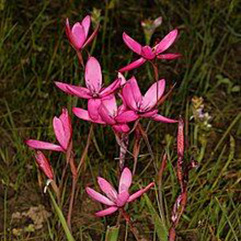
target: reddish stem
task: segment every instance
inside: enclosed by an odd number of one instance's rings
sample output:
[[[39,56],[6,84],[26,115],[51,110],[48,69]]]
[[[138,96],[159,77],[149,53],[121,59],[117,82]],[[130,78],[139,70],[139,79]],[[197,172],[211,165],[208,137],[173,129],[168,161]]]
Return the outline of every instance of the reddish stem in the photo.
[[[87,155],[88,151],[90,145],[93,132],[94,126],[92,123],[88,134],[86,145],[80,160],[80,162],[78,166],[77,171],[79,174],[80,169],[84,163]]]
[[[134,143],[133,152],[134,162],[132,174],[134,175],[136,170],[138,158],[140,150],[141,136],[140,129],[139,131],[138,125],[136,129],[135,128],[134,137],[135,138]]]
[[[140,239],[137,231],[134,227],[130,219],[130,216],[126,213],[124,209],[122,208],[121,210],[122,214],[125,219],[127,223],[130,227],[130,229],[137,241],[140,241]]]
[[[74,202],[76,186],[77,182],[77,178],[78,174],[74,159],[74,154],[72,150],[73,145],[72,141],[71,141],[67,150],[66,155],[67,163],[69,163],[72,175],[72,187],[70,197],[69,209],[68,211],[67,222],[70,229],[71,229],[71,223],[72,213]]]
[[[83,68],[84,70],[85,67],[82,55],[82,52],[79,50],[76,51],[79,62]]]
[[[150,62],[152,66],[154,71],[155,81],[157,82],[159,79],[158,67],[157,67],[156,63],[155,63],[152,61],[150,61]]]
[[[77,182],[77,176],[73,176],[72,179],[72,186],[70,198],[69,209],[68,211],[67,222],[70,229],[71,231],[71,224],[72,214],[74,203],[75,194]]]

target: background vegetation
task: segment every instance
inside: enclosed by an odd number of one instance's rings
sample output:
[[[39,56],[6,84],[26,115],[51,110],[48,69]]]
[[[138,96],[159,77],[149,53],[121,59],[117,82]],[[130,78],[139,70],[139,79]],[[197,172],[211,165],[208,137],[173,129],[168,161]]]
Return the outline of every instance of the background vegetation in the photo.
[[[62,106],[84,105],[80,100],[66,95],[54,87],[54,80],[60,80],[76,84],[83,83],[83,73],[73,50],[68,44],[64,31],[65,18],[69,16],[71,23],[81,19],[95,8],[101,9],[101,27],[93,53],[102,64],[106,83],[112,82],[116,75],[116,70],[128,63],[133,56],[121,39],[123,30],[144,44],[144,35],[140,24],[141,20],[163,16],[163,25],[157,29],[152,40],[160,39],[172,29],[176,27],[180,28],[180,34],[173,50],[182,54],[182,59],[170,62],[160,62],[160,76],[167,78],[168,86],[177,83],[172,95],[161,107],[162,114],[175,118],[181,115],[189,122],[189,156],[199,161],[201,167],[192,171],[189,182],[189,193],[188,206],[178,228],[178,240],[241,241],[241,206],[240,202],[241,160],[240,145],[241,141],[240,54],[240,6],[237,0],[223,1],[219,0],[191,1],[182,0],[122,1],[117,0],[107,1],[63,0],[42,1],[34,0],[2,0],[0,4],[1,21],[0,26],[0,137],[0,235],[3,240],[64,240],[64,234],[58,223],[48,195],[43,193],[44,182],[34,163],[32,154],[24,144],[24,140],[30,137],[53,140],[52,117],[60,114]],[[118,162],[113,159],[117,157],[118,149],[110,128],[95,127],[95,139],[92,141],[86,164],[79,183],[80,188],[73,220],[73,233],[77,240],[103,240],[106,225],[116,225],[116,215],[102,219],[96,219],[91,215],[100,207],[86,196],[83,186],[94,183],[98,174],[116,182],[115,171]],[[143,144],[137,170],[137,175],[134,180],[136,189],[157,177],[154,166],[159,167],[164,149],[168,154],[168,167],[164,173],[163,190],[167,227],[172,206],[179,191],[174,172],[176,158],[175,145],[176,126],[152,122],[149,126],[150,141],[155,155],[155,166],[150,160],[147,147]],[[129,206],[135,225],[145,240],[158,240],[161,231],[158,204],[157,192],[151,190],[149,195]],[[85,145],[89,125],[74,117],[75,143],[79,156]],[[51,216],[42,228],[37,228],[33,217],[21,215],[32,207],[38,207],[42,204]],[[211,115],[210,128],[195,118],[190,121],[200,100],[196,97],[203,97],[204,111]],[[129,73],[127,77],[135,74],[144,87],[153,82],[148,73],[150,68],[145,66]],[[57,170],[61,170],[65,162],[53,153],[50,160]],[[134,240],[131,234],[126,238],[124,221],[120,240]],[[66,186],[67,191],[70,184],[67,179]],[[131,157],[127,164],[132,165]]]

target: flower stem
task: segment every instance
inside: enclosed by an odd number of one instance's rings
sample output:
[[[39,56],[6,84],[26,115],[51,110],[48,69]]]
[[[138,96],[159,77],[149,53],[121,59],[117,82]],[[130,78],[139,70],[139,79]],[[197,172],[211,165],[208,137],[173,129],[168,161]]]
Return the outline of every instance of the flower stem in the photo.
[[[71,223],[72,213],[74,202],[76,186],[78,178],[77,179],[78,175],[77,169],[75,164],[74,155],[73,150],[72,152],[73,145],[72,141],[71,141],[68,148],[66,155],[67,163],[69,163],[72,175],[72,187],[70,197],[69,209],[68,212],[67,221],[70,231],[71,229]]]
[[[84,70],[84,68],[85,68],[82,55],[81,51],[77,50],[79,51],[76,51],[79,62]]]
[[[129,134],[120,133],[116,133],[115,131],[115,134],[116,140],[120,148],[119,161],[119,169],[120,173],[121,173],[124,167],[125,162],[125,158],[126,154],[128,151],[129,138]]]
[[[139,154],[140,150],[141,138],[141,134],[139,129],[138,126],[135,130],[134,135],[134,143],[133,152],[134,162],[132,174],[134,175],[136,170],[138,159]]]
[[[91,124],[91,127],[90,127],[87,139],[86,145],[80,160],[80,162],[77,168],[78,175],[80,170],[80,169],[84,163],[84,162],[86,158],[86,154],[87,156],[88,150],[90,145],[93,132],[94,126],[95,125]]]
[[[137,241],[141,241],[140,240],[137,229],[135,228],[134,227],[130,219],[130,216],[125,212],[123,208],[121,210],[122,214],[126,221],[126,222],[130,227],[130,229]]]
[[[156,64],[152,62],[151,62],[153,67],[155,79],[156,83],[159,79],[158,68]]]

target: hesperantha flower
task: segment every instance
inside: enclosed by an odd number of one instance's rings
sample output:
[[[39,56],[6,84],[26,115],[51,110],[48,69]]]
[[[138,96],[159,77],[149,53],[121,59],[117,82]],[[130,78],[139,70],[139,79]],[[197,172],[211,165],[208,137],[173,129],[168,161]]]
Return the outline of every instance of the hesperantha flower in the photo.
[[[28,146],[34,149],[40,149],[51,150],[55,151],[66,152],[71,141],[72,135],[72,128],[71,121],[70,117],[66,108],[62,108],[62,113],[59,118],[54,116],[53,121],[53,127],[56,138],[58,140],[59,144],[59,145],[48,142],[31,139],[27,140],[26,143]]]
[[[157,104],[163,95],[165,88],[165,80],[163,79],[156,82],[151,86],[145,94],[143,97],[141,93],[137,82],[134,76],[129,80],[128,80],[122,90],[122,98],[125,103],[126,106],[133,112],[141,118],[144,117],[150,118],[156,121],[158,121],[166,123],[175,123],[178,121],[163,116],[158,114]],[[122,118],[126,117],[123,113]]]
[[[35,155],[35,159],[38,165],[38,166],[43,172],[47,177],[48,179],[53,180],[54,178],[54,176],[52,168],[49,161],[41,151],[37,151]]]
[[[101,67],[97,59],[93,57],[90,57],[87,62],[85,70],[85,83],[87,88],[78,86],[71,85],[60,82],[55,82],[56,86],[66,93],[80,97],[78,98],[88,99],[88,113],[93,121],[100,119],[98,109],[101,103],[101,99],[115,92],[121,85],[125,83],[125,79],[120,73],[117,79],[105,89],[102,85],[102,76]]]
[[[119,182],[118,192],[108,181],[101,177],[98,177],[98,183],[101,190],[107,196],[105,196],[100,193],[89,187],[86,188],[86,191],[89,196],[96,201],[97,201],[110,207],[101,211],[95,213],[96,216],[100,217],[104,216],[109,215],[115,212],[119,209],[122,209],[128,203],[132,202],[138,198],[146,192],[152,187],[154,186],[154,182],[150,183],[149,185],[142,189],[141,189],[133,194],[129,195],[129,189],[132,183],[132,174],[130,170],[126,167],[122,172]]]
[[[100,100],[102,101],[98,109],[99,117],[96,119],[92,119],[90,113],[89,115],[89,111],[82,108],[77,107],[73,107],[72,111],[78,118],[94,123],[106,125],[110,125],[113,129],[115,132],[122,133],[128,133],[130,129],[127,124],[129,122],[135,121],[139,116],[132,111],[126,108],[127,107],[123,104],[117,108],[117,104],[115,96],[112,94]]]
[[[138,119],[138,115],[134,112],[125,108],[127,107],[123,104],[117,108],[117,104],[116,99],[114,95],[112,95],[107,98],[103,99],[98,111],[103,121],[107,124],[111,126],[115,132],[125,133],[129,133],[130,129],[126,123],[134,121]]]
[[[131,70],[135,68],[137,68],[144,64],[146,61],[150,61],[156,58],[161,59],[166,59],[168,60],[175,59],[181,56],[179,53],[162,53],[165,51],[173,44],[176,39],[178,35],[178,31],[179,30],[175,29],[168,33],[157,45],[156,45],[152,48],[149,46],[143,46],[128,35],[124,32],[123,35],[123,39],[125,43],[132,51],[141,56],[139,59],[120,69],[119,72],[123,72]]]
[[[89,30],[91,22],[91,18],[88,14],[82,21],[83,22],[76,22],[71,29],[69,22],[69,21],[70,20],[66,19],[66,26],[65,28],[67,37],[68,37],[70,43],[76,50],[80,50],[84,48],[87,44],[91,42],[92,40],[96,35],[98,30],[98,25],[96,28],[89,38],[88,37]]]

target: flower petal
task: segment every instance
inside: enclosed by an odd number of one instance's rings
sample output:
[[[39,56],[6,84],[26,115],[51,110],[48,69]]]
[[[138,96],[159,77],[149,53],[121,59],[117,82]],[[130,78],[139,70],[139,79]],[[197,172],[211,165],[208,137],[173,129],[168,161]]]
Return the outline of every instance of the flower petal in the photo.
[[[159,99],[160,99],[164,92],[165,88],[165,80],[163,79],[156,82],[150,87],[146,93],[143,98],[143,101],[141,105],[141,110],[149,110],[153,108],[157,103]]]
[[[168,53],[166,54],[161,54],[156,57],[159,59],[165,59],[169,60],[176,59],[182,56],[180,55],[182,54],[176,53]]]
[[[100,187],[101,190],[106,194],[108,198],[114,202],[115,202],[115,201],[117,197],[117,192],[109,182],[103,178],[99,177],[98,178],[98,183]]]
[[[178,31],[179,30],[175,29],[173,30],[166,35],[159,43],[155,48],[156,50],[156,54],[162,53],[163,52],[169,48],[174,42],[176,40],[178,33]]]
[[[85,31],[83,26],[78,22],[76,23],[75,23],[71,30],[71,41],[73,45],[76,49],[81,49],[81,47],[82,47],[85,40]]]
[[[91,94],[89,90],[89,89],[82,87],[71,85],[67,85],[66,88],[71,94],[80,98],[86,99],[90,99],[91,98]]]
[[[92,57],[90,57],[87,62],[85,70],[85,80],[87,88],[91,91],[92,94],[98,94],[101,88],[102,84],[102,78],[101,67],[99,63],[96,58]]]
[[[124,99],[125,104],[131,109],[135,111],[138,111],[138,106],[142,99],[142,96],[139,87],[135,78],[136,77],[132,77],[131,79],[127,81],[127,82],[123,88],[122,92],[122,96]]]
[[[123,207],[126,203],[130,195],[129,195],[128,191],[124,191],[120,193],[119,193],[116,201],[116,205],[119,207]]]
[[[66,34],[69,40],[70,40],[71,30],[68,18],[66,19],[65,30]]]
[[[132,51],[140,55],[141,53],[142,46],[139,43],[129,36],[124,32],[122,36],[125,43]]]
[[[95,214],[97,217],[101,217],[112,214],[113,213],[117,211],[118,209],[118,207],[112,206],[114,207],[110,207],[101,211],[95,213]]]
[[[39,167],[44,173],[48,178],[49,179],[53,180],[54,178],[54,176],[53,171],[48,159],[45,156],[41,151],[37,151],[35,155],[35,158],[37,163]]]
[[[91,21],[91,18],[88,14],[82,21],[82,23],[81,23],[84,29],[85,36],[85,40],[87,38],[88,34]]]
[[[93,32],[88,39],[87,39],[82,47],[83,48],[87,45],[94,39],[98,32],[99,28],[100,25],[98,24]]]
[[[101,104],[98,110],[100,116],[102,120],[106,123],[110,125],[114,125],[116,123],[110,112],[108,110],[103,104]]]
[[[132,174],[129,168],[126,167],[122,172],[119,182],[119,187],[118,192],[121,193],[124,191],[127,191],[128,193],[128,190],[132,182]]]
[[[115,117],[115,120],[119,123],[125,123],[134,121],[138,119],[139,117],[139,116],[135,111],[131,110],[127,110],[123,112]]]
[[[145,58],[150,60],[154,58],[155,58],[155,54],[153,52],[151,47],[149,46],[145,46],[143,47],[142,48],[141,55]]]
[[[177,120],[168,118],[158,114],[156,115],[155,115],[151,117],[153,120],[165,123],[177,123],[178,121]]]
[[[154,182],[151,183],[146,187],[142,189],[141,189],[138,191],[131,195],[130,196],[128,200],[127,201],[127,202],[131,202],[133,201],[142,195],[146,192],[152,187],[154,186]]]
[[[91,98],[90,91],[86,88],[73,85],[67,84],[61,82],[57,82],[56,80],[55,84],[57,87],[66,93],[80,97],[80,98],[89,99]]]
[[[101,203],[105,204],[109,206],[113,206],[116,204],[109,199],[103,195],[95,191],[94,189],[87,187],[86,190],[87,194],[93,199]]]
[[[158,112],[158,110],[156,109],[154,110],[153,110],[146,112],[142,114],[139,114],[140,117],[148,118],[153,116],[157,114]]]
[[[121,79],[117,78],[119,79],[117,79],[113,82],[107,87],[102,89],[100,93],[100,97],[104,97],[110,94],[111,94],[117,90],[121,85]]]
[[[71,119],[68,113],[68,110],[66,108],[62,108],[62,112],[59,118],[61,121],[63,125],[65,132],[66,138],[69,140],[71,138],[72,134],[72,128]]]
[[[63,127],[63,125],[60,119],[56,117],[54,117],[53,120],[53,124],[55,135],[58,141],[65,151],[67,150],[68,144],[68,140],[67,140],[65,135],[65,131]]]
[[[56,151],[64,152],[65,150],[60,146],[52,143],[41,141],[30,139],[25,142],[29,147],[30,147],[34,149],[40,149]]]
[[[75,107],[74,108],[73,106],[72,111],[78,118],[88,121],[95,123],[102,124],[106,124],[105,122],[100,119],[96,120],[91,119],[90,115],[89,115],[88,111],[81,108]]]
[[[122,73],[118,72],[118,79],[122,80],[121,81],[120,85],[122,86],[123,85],[126,83],[126,79]]]
[[[90,117],[93,121],[95,121],[99,119],[101,119],[99,114],[98,110],[101,104],[101,99],[89,99],[88,102],[88,110]]]
[[[125,72],[139,67],[145,63],[146,61],[146,59],[145,59],[141,57],[142,58],[137,59],[139,60],[134,61],[126,66],[120,69],[119,68],[119,72]]]
[[[128,110],[128,109],[125,103],[124,103],[118,107],[117,111],[117,115],[119,115],[123,113],[124,111]],[[123,99],[121,95],[119,96]]]
[[[117,111],[117,104],[116,100],[115,95],[108,95],[110,96],[106,96],[106,97],[101,99],[102,103],[107,109],[111,116],[114,117],[116,115]]]
[[[54,82],[57,87],[66,93],[71,94],[73,93],[66,87],[68,86],[72,86],[68,84],[66,84],[62,82],[54,81],[56,82]]]
[[[129,126],[125,124],[116,124],[112,126],[112,127],[115,132],[122,133],[128,133],[130,130]]]
[[[58,119],[58,117],[54,117],[53,122],[53,126],[55,134],[56,137],[58,141],[63,148],[63,149],[67,150],[72,134],[72,130],[71,121],[66,108],[62,108],[62,113]]]
[[[155,28],[159,27],[162,23],[162,17],[161,16],[157,18],[156,18],[153,23],[153,24]]]

